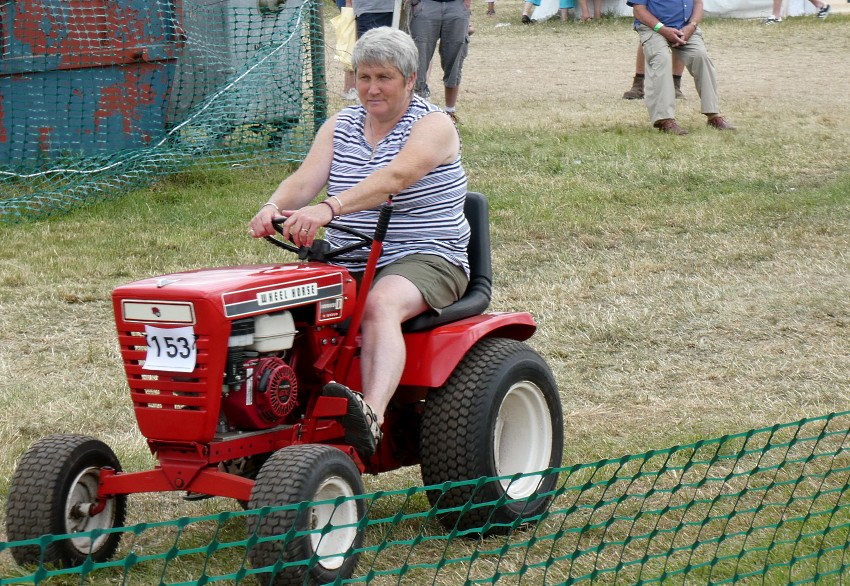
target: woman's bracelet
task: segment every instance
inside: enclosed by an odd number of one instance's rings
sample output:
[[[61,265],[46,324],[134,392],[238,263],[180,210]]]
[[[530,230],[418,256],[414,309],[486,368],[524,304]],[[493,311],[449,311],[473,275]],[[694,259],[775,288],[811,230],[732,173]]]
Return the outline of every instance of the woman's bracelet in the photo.
[[[267,202],[262,205],[260,209],[261,209],[267,206],[271,206],[275,209],[277,213],[281,213],[281,211],[278,207],[277,205],[272,202]]]
[[[343,213],[343,205],[341,201],[337,196],[333,195],[328,197],[328,199],[334,199],[339,205],[339,211],[338,216],[341,216]]]
[[[326,205],[331,209],[332,213],[332,221],[336,221],[340,219],[340,215],[338,215],[334,209],[333,205],[327,200],[327,199],[320,202],[321,203]]]

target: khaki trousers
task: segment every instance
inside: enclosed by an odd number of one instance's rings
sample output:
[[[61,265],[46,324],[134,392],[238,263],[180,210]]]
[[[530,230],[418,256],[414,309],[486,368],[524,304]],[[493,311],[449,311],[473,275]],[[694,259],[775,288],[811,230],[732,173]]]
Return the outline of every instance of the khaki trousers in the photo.
[[[686,45],[671,48],[667,40],[660,34],[643,24],[639,24],[634,28],[639,34],[645,57],[645,99],[652,124],[661,119],[675,118],[676,99],[672,75],[672,56],[673,52],[681,60],[694,79],[701,102],[701,113],[706,114],[719,114],[720,110],[717,95],[717,86],[715,68],[707,52],[701,30],[698,26]]]

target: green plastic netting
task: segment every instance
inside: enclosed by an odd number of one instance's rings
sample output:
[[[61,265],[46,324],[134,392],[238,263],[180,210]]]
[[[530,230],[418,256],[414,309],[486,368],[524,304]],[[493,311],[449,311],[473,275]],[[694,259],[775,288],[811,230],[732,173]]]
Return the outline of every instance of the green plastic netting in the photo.
[[[507,534],[481,537],[480,531],[445,530],[436,520],[443,510],[430,506],[425,490],[444,492],[460,485],[479,487],[492,479],[363,495],[369,513],[355,526],[366,533],[359,564],[348,584],[603,584],[607,585],[838,584],[850,578],[847,558],[850,497],[847,493],[850,465],[848,442],[849,413],[845,412],[665,449],[549,471],[560,476],[550,506],[532,524],[503,527]],[[288,543],[302,535],[327,535],[332,527],[322,526],[306,532],[291,531],[270,538],[246,533],[245,515],[269,515],[269,508],[255,512],[231,512],[126,528],[117,558],[107,563],[86,563],[76,569],[22,568],[18,576],[3,576],[0,585],[45,583],[202,585],[215,582],[229,584],[253,583],[252,575],[264,568],[252,568],[246,552],[258,542],[273,540]],[[321,561],[317,557],[265,567],[283,573]],[[43,548],[63,536],[47,536],[27,542],[0,543],[0,552],[25,543]],[[499,502],[473,505],[471,500],[454,511],[497,506]],[[315,503],[303,503],[288,508],[307,509]],[[345,498],[331,502],[337,508]]]
[[[328,117],[320,4],[310,0],[193,0],[14,0],[0,0],[0,215],[0,222],[17,222],[36,219],[126,194],[165,174],[180,171],[191,164],[249,166],[303,160],[318,126]]]

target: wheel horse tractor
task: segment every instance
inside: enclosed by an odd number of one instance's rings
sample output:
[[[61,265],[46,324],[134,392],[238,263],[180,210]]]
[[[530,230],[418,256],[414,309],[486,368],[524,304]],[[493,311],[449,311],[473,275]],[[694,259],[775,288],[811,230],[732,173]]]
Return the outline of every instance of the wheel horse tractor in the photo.
[[[542,472],[561,463],[564,431],[558,389],[547,363],[525,343],[537,327],[529,313],[485,313],[491,294],[491,262],[487,199],[470,191],[464,204],[472,235],[468,250],[472,277],[465,295],[438,316],[424,313],[403,324],[407,355],[404,373],[383,422],[384,437],[374,455],[364,460],[346,441],[340,419],[347,414],[348,399],[321,395],[323,386],[334,380],[360,391],[359,327],[392,211],[391,201],[384,205],[373,237],[332,224],[360,239],[358,243],[334,250],[323,239],[301,249],[268,236],[269,241],[299,255],[296,263],[203,269],[141,280],[113,290],[113,304],[120,346],[137,422],[159,464],[152,470],[125,473],[112,450],[100,440],[83,435],[59,434],[39,440],[26,451],[11,480],[6,521],[9,541],[33,539],[45,534],[72,535],[51,542],[42,553],[38,545],[20,545],[11,550],[18,564],[45,562],[66,567],[108,560],[119,546],[120,532],[90,535],[90,531],[124,526],[127,494],[184,490],[188,497],[232,497],[251,509],[310,501],[318,503],[300,512],[289,510],[247,518],[247,530],[262,537],[284,534],[293,528],[304,533],[290,541],[264,540],[250,549],[247,556],[255,568],[314,558],[318,561],[258,575],[261,584],[324,583],[353,575],[364,534],[357,526],[366,513],[364,499],[349,498],[364,492],[360,474],[384,472],[419,463],[425,485],[489,477],[509,477],[476,487],[467,485],[427,492],[433,506],[447,510],[438,517],[448,529],[503,532],[544,512],[558,477]],[[359,292],[347,269],[328,262],[359,247],[372,247]]]

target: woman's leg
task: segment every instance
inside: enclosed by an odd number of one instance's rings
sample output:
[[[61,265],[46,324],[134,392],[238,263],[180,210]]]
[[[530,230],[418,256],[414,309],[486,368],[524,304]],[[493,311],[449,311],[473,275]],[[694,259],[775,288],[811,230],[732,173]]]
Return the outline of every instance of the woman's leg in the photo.
[[[427,310],[428,307],[420,291],[411,281],[399,275],[388,275],[379,279],[370,291],[361,328],[362,337],[361,348],[361,374],[364,399],[372,407],[380,422],[383,422],[384,412],[397,387],[404,369],[406,357],[406,349],[400,325],[405,321]]]

